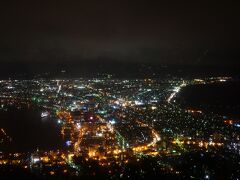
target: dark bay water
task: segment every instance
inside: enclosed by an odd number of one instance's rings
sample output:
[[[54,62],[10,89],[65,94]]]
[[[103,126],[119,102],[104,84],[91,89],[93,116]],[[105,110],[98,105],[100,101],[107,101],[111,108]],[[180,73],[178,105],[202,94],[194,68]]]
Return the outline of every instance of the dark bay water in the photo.
[[[3,148],[2,151],[13,151],[24,152],[33,151],[38,148],[41,150],[48,150],[61,148],[62,142],[59,131],[59,127],[56,122],[52,119],[48,118],[43,119],[40,117],[41,111],[34,109],[28,109],[20,110],[12,109],[5,112],[0,110],[0,128],[4,128],[4,129],[9,136],[12,137],[12,141],[9,146]]]
[[[188,86],[184,88],[180,92],[177,97],[177,101],[181,103],[183,106],[193,108],[198,108],[202,109],[206,111],[210,111],[218,113],[224,115],[228,115],[233,116],[240,117],[240,82],[238,81],[236,82],[230,82],[220,83],[201,85],[194,85]]]

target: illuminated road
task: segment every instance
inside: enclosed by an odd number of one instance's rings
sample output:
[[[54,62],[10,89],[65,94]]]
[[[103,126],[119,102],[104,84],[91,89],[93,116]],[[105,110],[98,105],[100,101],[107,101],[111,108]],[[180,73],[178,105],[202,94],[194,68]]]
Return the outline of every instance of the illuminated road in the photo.
[[[180,92],[181,88],[186,86],[186,83],[184,82],[179,86],[174,88],[173,91],[170,95],[168,99],[167,100],[168,103],[171,103],[172,99]]]

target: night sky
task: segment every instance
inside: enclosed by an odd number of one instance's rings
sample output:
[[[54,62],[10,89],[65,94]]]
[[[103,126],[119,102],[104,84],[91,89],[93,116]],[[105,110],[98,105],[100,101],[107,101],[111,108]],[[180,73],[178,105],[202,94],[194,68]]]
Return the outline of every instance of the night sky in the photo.
[[[182,66],[186,65],[201,66],[224,66],[235,67],[240,65],[239,45],[240,35],[240,12],[237,3],[229,1],[212,3],[201,1],[198,3],[184,3],[183,1],[164,3],[160,3],[156,1],[143,1],[139,0],[119,1],[97,1],[62,2],[58,1],[45,2],[35,1],[1,2],[0,19],[1,24],[0,33],[0,63],[4,68],[4,64],[27,64],[50,63],[64,66],[66,64],[98,63],[115,62],[130,63],[128,62],[144,63],[148,62],[163,65],[178,65]]]

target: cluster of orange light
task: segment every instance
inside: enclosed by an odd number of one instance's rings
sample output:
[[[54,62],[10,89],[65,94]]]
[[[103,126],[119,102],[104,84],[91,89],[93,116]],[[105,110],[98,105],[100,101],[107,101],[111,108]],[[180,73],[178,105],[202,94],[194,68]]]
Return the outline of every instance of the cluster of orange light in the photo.
[[[201,112],[203,111],[199,110],[188,109],[187,112],[190,113],[203,113]]]
[[[72,117],[70,113],[66,111],[61,111],[56,113],[59,118],[64,119],[70,121],[72,121]]]
[[[138,147],[133,147],[132,150],[136,153],[137,153],[148,150],[148,147],[146,146],[136,146]]]
[[[229,125],[233,125],[234,124],[234,120],[224,120],[224,123]]]

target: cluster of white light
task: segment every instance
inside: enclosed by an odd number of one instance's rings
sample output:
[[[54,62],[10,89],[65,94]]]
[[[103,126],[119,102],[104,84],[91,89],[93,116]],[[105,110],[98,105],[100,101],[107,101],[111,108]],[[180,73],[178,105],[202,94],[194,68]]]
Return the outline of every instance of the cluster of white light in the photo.
[[[49,112],[42,112],[41,115],[42,118],[47,117],[49,114]]]
[[[114,124],[117,122],[115,120],[112,120],[108,122],[113,125]]]
[[[135,105],[143,105],[144,103],[140,101],[136,100],[135,103]]]

